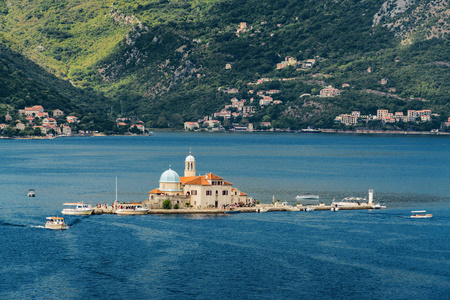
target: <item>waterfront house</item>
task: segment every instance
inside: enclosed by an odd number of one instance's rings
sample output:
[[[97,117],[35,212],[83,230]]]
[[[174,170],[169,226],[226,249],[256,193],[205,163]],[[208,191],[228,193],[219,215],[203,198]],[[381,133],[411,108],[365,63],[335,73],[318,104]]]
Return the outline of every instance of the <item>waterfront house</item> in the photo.
[[[194,130],[198,128],[199,128],[199,123],[197,122],[185,122],[184,125],[184,129],[187,130]]]
[[[63,125],[62,132],[63,134],[67,136],[68,136],[72,135],[72,131],[70,127],[66,125],[64,127]]]

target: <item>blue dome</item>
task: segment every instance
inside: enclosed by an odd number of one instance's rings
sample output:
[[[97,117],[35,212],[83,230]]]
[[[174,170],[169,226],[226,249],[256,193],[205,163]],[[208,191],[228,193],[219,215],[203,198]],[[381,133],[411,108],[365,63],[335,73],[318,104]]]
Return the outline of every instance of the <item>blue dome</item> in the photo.
[[[163,173],[162,174],[160,178],[160,183],[178,183],[180,182],[180,178],[178,174],[174,171],[169,168],[169,170],[167,170]]]

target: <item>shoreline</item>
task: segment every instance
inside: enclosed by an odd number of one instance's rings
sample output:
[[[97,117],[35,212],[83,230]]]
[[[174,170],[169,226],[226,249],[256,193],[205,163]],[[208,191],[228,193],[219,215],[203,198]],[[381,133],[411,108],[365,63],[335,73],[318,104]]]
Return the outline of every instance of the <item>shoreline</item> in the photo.
[[[450,136],[450,132],[413,131],[405,131],[383,130],[357,130],[351,131],[335,129],[319,129],[315,132],[304,132],[296,130],[285,130],[263,131],[254,130],[250,131],[194,131],[162,129],[163,130],[156,129],[151,132],[183,132],[188,133],[192,132],[197,133],[240,133],[249,134],[256,133],[254,134],[263,133],[292,133],[305,134],[309,135],[313,133],[316,134],[350,134],[373,135],[412,135],[419,136],[417,135],[436,136]],[[94,137],[123,136],[131,137],[148,136],[147,134],[127,134],[121,135],[115,134],[109,135],[105,134],[83,135],[74,134],[70,136],[41,137],[37,136],[23,137],[10,137],[0,136],[0,139],[9,140],[52,140],[58,138],[85,137]]]

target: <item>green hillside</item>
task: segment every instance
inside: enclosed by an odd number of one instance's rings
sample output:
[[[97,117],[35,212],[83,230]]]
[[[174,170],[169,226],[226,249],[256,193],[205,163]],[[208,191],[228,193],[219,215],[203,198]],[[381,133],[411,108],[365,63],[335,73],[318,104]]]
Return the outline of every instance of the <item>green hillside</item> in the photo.
[[[408,109],[430,109],[441,116],[432,118],[436,127],[450,116],[449,51],[447,6],[427,1],[406,1],[407,5],[401,9],[383,10],[383,0],[347,1],[319,0],[260,0],[138,1],[20,0],[16,1],[0,1],[1,26],[3,45],[15,53],[19,53],[48,72],[58,77],[58,82],[52,76],[32,78],[43,88],[52,89],[56,85],[63,105],[113,121],[117,117],[131,117],[143,120],[150,127],[181,127],[184,121],[195,120],[219,111],[234,97],[245,99],[255,98],[255,112],[252,118],[230,120],[240,123],[270,121],[277,127],[296,129],[308,126],[333,127],[335,115],[358,110],[363,114],[375,114],[378,108],[404,112]],[[282,101],[281,105],[259,108],[256,95],[248,92],[278,88],[277,99]],[[30,89],[8,83],[10,92],[0,94],[0,103],[6,103],[14,96],[13,106],[21,100],[28,104],[26,97]],[[288,56],[300,61],[314,58],[315,62],[311,67],[288,66],[282,69],[275,67]],[[342,89],[341,96],[333,98],[314,98],[327,84]],[[17,76],[7,77],[11,63],[0,79],[2,83],[19,80]],[[222,91],[227,88],[238,88],[240,93],[231,95]],[[258,85],[248,85],[262,78],[270,78],[268,82]],[[23,63],[24,70],[36,68],[33,63]],[[238,31],[241,22],[245,22],[248,27]],[[37,100],[51,102],[40,95]],[[312,98],[300,96],[311,93]],[[342,84],[349,84],[348,88],[341,88]]]

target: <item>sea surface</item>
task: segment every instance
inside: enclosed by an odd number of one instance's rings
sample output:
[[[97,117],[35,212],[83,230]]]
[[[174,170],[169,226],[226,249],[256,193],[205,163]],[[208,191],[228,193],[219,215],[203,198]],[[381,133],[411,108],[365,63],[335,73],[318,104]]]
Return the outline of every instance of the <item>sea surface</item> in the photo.
[[[406,136],[317,134],[173,133],[157,132],[152,136],[129,137],[61,138],[50,140],[0,140],[0,299],[349,299],[450,299],[450,138],[437,136]],[[70,228],[64,232],[43,229],[46,216],[60,216],[63,202],[112,203],[116,197],[114,178],[118,178],[118,201],[143,201],[151,190],[159,186],[159,176],[170,167],[183,177],[184,160],[191,150],[196,160],[197,173],[204,174],[211,172],[220,176],[262,203],[271,203],[273,198],[296,204],[295,196],[308,192],[320,195],[320,201],[326,203],[345,197],[365,197],[369,188],[373,188],[375,202],[386,204],[387,210],[281,212],[225,215],[65,216]],[[410,211],[423,209],[435,215],[432,219],[409,219]],[[36,189],[37,198],[26,197],[29,188]]]

